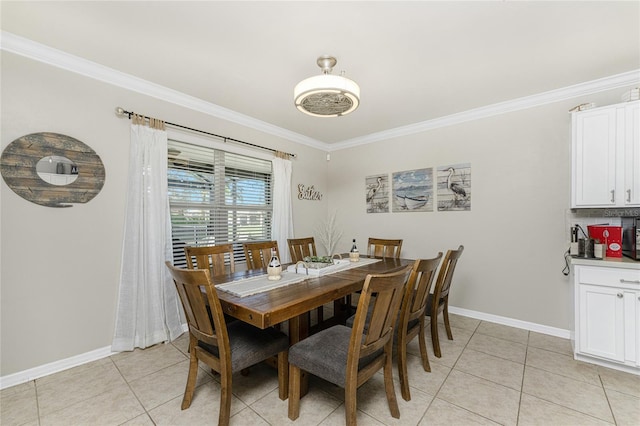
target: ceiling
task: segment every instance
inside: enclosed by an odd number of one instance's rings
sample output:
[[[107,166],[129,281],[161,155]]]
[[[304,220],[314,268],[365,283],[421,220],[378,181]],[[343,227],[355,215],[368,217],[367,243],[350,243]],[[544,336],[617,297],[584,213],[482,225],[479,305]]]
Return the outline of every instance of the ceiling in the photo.
[[[212,2],[122,2],[48,2],[1,1],[2,30],[226,108],[253,120],[267,123],[330,147],[366,136],[568,86],[640,69],[640,1],[501,2],[493,1],[453,2],[416,1],[352,2]],[[293,105],[293,88],[300,80],[321,73],[315,60],[326,53],[338,59],[334,74],[342,72],[361,86],[361,106],[352,114],[337,118],[320,118],[303,115]]]

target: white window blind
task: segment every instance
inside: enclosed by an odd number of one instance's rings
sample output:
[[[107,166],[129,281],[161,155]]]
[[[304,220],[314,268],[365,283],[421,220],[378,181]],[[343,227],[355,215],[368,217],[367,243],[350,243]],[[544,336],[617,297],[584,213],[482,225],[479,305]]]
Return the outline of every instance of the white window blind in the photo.
[[[202,246],[234,243],[235,262],[245,261],[242,242],[271,240],[272,204],[272,170],[270,161],[223,151],[173,140],[168,140],[168,185],[171,216],[174,262],[178,266],[186,266],[184,246]]]

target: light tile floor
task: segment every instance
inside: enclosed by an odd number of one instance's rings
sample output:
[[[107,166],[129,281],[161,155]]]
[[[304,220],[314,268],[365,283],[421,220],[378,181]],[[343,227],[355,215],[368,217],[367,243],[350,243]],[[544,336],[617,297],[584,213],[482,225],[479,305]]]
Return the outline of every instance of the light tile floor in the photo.
[[[432,371],[427,374],[421,367],[417,339],[410,344],[409,369],[412,400],[408,402],[401,399],[398,382],[396,388],[401,417],[397,420],[390,416],[384,392],[382,375],[378,374],[358,390],[358,423],[362,425],[605,425],[640,425],[640,377],[573,360],[569,340],[459,316],[452,315],[453,341],[448,341],[441,325],[442,358],[436,358],[428,344]],[[219,379],[204,368],[199,372],[197,389],[191,407],[183,412],[180,408],[188,368],[186,334],[170,344],[161,344],[148,349],[122,353],[1,391],[1,425],[211,425],[217,422],[220,392]],[[311,378],[309,394],[302,399],[299,419],[292,423],[287,416],[287,402],[278,398],[276,371],[261,364],[252,368],[249,377],[238,375],[234,377],[231,425],[344,425],[344,407],[342,390],[319,379]]]

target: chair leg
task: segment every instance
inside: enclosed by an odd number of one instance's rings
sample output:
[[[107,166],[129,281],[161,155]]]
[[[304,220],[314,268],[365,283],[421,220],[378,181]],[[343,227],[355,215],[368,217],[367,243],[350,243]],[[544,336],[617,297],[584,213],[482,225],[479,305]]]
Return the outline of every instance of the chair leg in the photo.
[[[288,396],[288,390],[289,382],[288,384],[289,378],[288,355],[288,351],[284,351],[279,353],[277,357],[278,359],[278,373],[279,395],[280,400],[286,400]]]
[[[447,336],[449,340],[453,340],[453,338],[449,320],[448,311],[448,297],[446,298],[444,302],[443,312],[443,316],[445,327],[447,334]]]
[[[424,318],[423,316],[420,322],[419,343],[420,352],[422,360],[423,365],[423,369],[427,372],[431,372],[431,370],[426,347],[426,343]]]
[[[324,322],[323,307],[324,306],[321,306],[317,308],[317,321],[318,325],[322,324]]]
[[[398,361],[398,370],[401,388],[401,393],[404,400],[409,401],[411,400],[411,397],[408,382],[407,359],[407,352],[406,347],[407,343],[404,336],[398,339],[397,353]]]
[[[355,382],[357,379],[352,380],[347,380],[344,391],[345,391],[345,421],[347,426],[356,426],[357,410],[357,383]]]
[[[301,369],[291,363],[289,366],[289,388],[288,417],[292,420],[296,420],[299,416],[300,395],[301,377]]]
[[[392,361],[392,342],[388,342],[388,346],[385,350],[386,354],[385,353],[386,358],[383,370],[384,372],[384,377],[385,389],[389,407],[392,417],[396,418],[400,418],[400,414],[398,406],[393,382]],[[355,391],[354,393],[354,400],[355,398]],[[355,412],[355,405],[354,410]]]
[[[194,394],[196,381],[198,370],[198,360],[196,354],[196,345],[193,341],[190,345],[190,357],[188,377],[187,382],[185,387],[185,391],[181,407],[182,410],[189,408]]]
[[[434,315],[433,311],[430,318],[431,326],[431,331],[433,348],[435,356],[439,358],[441,357],[441,353],[440,349],[438,333],[437,318],[437,310]]]
[[[221,392],[219,417],[218,424],[220,426],[228,426],[230,421],[230,413],[232,394],[232,376],[231,371],[226,371],[222,370],[220,378]]]

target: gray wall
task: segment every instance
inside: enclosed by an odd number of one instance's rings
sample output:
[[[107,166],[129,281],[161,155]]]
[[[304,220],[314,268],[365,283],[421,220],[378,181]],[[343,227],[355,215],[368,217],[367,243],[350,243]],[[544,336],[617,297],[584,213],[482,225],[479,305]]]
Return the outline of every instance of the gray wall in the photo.
[[[404,238],[403,255],[410,258],[433,258],[438,252],[464,245],[465,250],[459,263],[449,303],[455,307],[558,329],[566,331],[572,327],[572,297],[568,279],[561,272],[565,265],[563,254],[568,246],[567,220],[570,204],[571,108],[587,101],[600,106],[619,102],[623,89],[609,92],[509,113],[372,144],[334,152],[329,163],[330,209],[340,209],[340,222],[363,247],[368,237]],[[457,164],[471,162],[472,206],[469,212],[411,212],[367,214],[365,203],[365,176],[381,175],[408,170]],[[341,248],[349,248],[346,240]]]
[[[1,149],[17,138],[33,132],[57,132],[72,136],[94,148],[106,167],[106,182],[100,194],[89,203],[63,209],[42,207],[17,197],[3,181],[0,185],[0,276],[1,284],[0,319],[1,353],[0,376],[5,376],[110,346],[113,333],[120,267],[129,142],[129,121],[117,118],[113,112],[116,106],[208,131],[298,154],[293,166],[294,223],[296,236],[309,236],[330,211],[337,211],[339,227],[345,232],[337,250],[347,250],[354,236],[363,245],[368,236],[404,238],[405,257],[431,257],[438,251],[464,244],[466,249],[459,266],[451,303],[460,308],[566,330],[571,326],[571,306],[569,281],[561,274],[567,238],[566,227],[570,185],[570,107],[588,101],[603,105],[619,102],[621,90],[524,110],[373,144],[335,151],[327,163],[326,152],[287,141],[2,51]],[[472,211],[454,212],[366,214],[364,198],[365,176],[466,162],[472,165]],[[312,185],[324,195],[322,201],[297,200],[297,184]]]
[[[109,85],[2,51],[1,149],[17,138],[33,132],[57,132],[77,138],[95,150],[105,164],[106,180],[103,189],[92,201],[69,208],[48,208],[31,203],[19,197],[2,180],[1,187],[0,271],[1,287],[0,318],[1,354],[0,375],[4,376],[109,346],[113,335],[120,268],[129,149],[129,120],[116,117],[113,110],[117,106],[192,127],[277,149],[299,154],[293,162],[293,183],[312,184],[326,194],[326,152],[290,142]],[[294,197],[295,233],[307,233],[312,224],[324,219],[327,206],[326,195],[322,201],[300,201]]]

